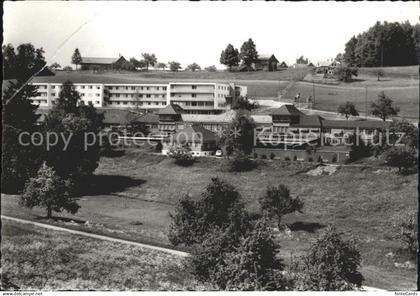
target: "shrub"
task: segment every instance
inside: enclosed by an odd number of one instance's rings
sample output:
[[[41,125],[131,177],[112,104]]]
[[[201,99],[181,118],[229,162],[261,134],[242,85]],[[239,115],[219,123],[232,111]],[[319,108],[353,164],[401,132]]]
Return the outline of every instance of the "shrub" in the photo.
[[[256,159],[258,158],[258,154],[257,153],[253,153],[253,158]]]
[[[237,153],[233,158],[227,159],[227,165],[226,163],[227,171],[236,172],[240,172],[249,171],[255,168],[257,164],[246,155],[242,153]]]
[[[354,241],[344,241],[336,232],[334,228],[329,227],[317,240],[310,248],[307,253],[297,265],[296,278],[296,289],[300,290],[317,291],[340,291],[351,290],[355,288],[360,288],[364,279],[362,275],[358,270],[361,262],[361,257]]]
[[[181,198],[176,207],[174,214],[170,213],[172,221],[170,226],[168,235],[170,242],[174,245],[182,244],[189,246],[203,241],[203,237],[216,229],[223,231],[229,229],[236,233],[242,233],[248,226],[248,220],[247,215],[244,210],[240,195],[233,186],[217,178],[213,178],[202,194],[200,200],[196,201],[191,200],[187,195]]]
[[[418,228],[417,221],[415,213],[411,213],[405,221],[401,222],[399,226],[400,228],[400,233],[398,236],[404,245],[404,249],[408,251],[410,256],[414,259],[415,257],[416,259],[417,250]]]
[[[170,150],[168,154],[171,158],[175,159],[175,163],[178,165],[183,166],[190,166],[194,163],[195,159],[189,150],[185,148],[175,148]]]
[[[337,162],[337,154],[333,154],[331,161],[332,162],[334,163]]]
[[[297,156],[295,154],[293,157],[293,161],[297,161]]]
[[[385,157],[386,159],[386,163],[391,166],[398,168],[398,173],[403,174],[408,174],[412,170],[414,170],[417,162],[416,152],[414,149],[404,146],[395,146],[386,151]]]
[[[288,156],[286,156],[285,159],[285,161],[290,161],[290,157]]]
[[[271,160],[275,158],[275,154],[273,152],[272,154],[271,152],[270,157]]]
[[[309,157],[308,160],[308,162],[313,162],[313,158],[311,157]]]
[[[216,285],[222,289],[231,290],[283,290],[287,288],[288,284],[281,272],[284,266],[278,255],[278,250],[274,242],[272,233],[266,222],[263,220],[257,222],[254,228],[238,239],[232,239],[227,232],[213,232],[195,251],[190,261],[193,273],[196,277],[202,281],[210,281],[210,283]]]
[[[358,70],[357,68],[345,67],[338,67],[335,72],[335,74],[338,80],[341,81],[345,82],[349,82],[353,81],[353,76],[357,76],[358,74]]]
[[[317,162],[322,163],[323,163],[323,160],[321,156],[319,156]]]
[[[267,159],[267,156],[264,154],[262,154],[261,157],[261,159]]]
[[[290,196],[290,191],[285,185],[281,184],[276,187],[268,187],[265,193],[259,200],[260,205],[262,213],[267,215],[271,218],[276,217],[279,229],[281,226],[281,220],[284,215],[298,211],[301,212],[304,204],[298,196],[294,198]]]

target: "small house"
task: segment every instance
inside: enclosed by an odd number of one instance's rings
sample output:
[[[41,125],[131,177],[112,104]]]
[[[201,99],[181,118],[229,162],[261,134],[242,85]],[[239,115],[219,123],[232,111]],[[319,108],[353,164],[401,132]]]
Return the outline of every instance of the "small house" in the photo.
[[[216,151],[218,138],[216,134],[206,129],[200,125],[192,125],[179,130],[174,134],[166,138],[162,142],[162,154],[167,155],[171,149],[180,148],[184,148],[190,151],[191,155],[196,157],[203,156],[208,156],[212,155]]]

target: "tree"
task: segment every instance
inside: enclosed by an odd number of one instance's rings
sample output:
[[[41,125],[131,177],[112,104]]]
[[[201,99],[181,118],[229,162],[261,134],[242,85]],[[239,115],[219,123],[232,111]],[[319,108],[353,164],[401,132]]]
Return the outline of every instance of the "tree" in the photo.
[[[243,110],[239,109],[236,113],[235,117],[223,133],[222,137],[220,142],[225,151],[227,156],[231,155],[235,152],[241,152],[245,154],[251,154],[254,144],[254,133],[255,123],[247,110]]]
[[[70,181],[61,179],[55,172],[55,171],[44,162],[38,171],[37,176],[30,178],[29,182],[26,184],[24,192],[21,196],[21,205],[31,208],[35,206],[46,208],[47,212],[47,218],[52,218],[52,211],[60,212],[65,210],[73,214],[77,212],[80,207],[71,196],[68,189],[71,185]]]
[[[153,66],[157,63],[157,59],[155,55],[156,54],[142,53],[143,58],[146,64],[146,70],[148,70],[150,65]]]
[[[201,70],[201,68],[197,63],[193,63],[189,65],[188,65],[186,69],[187,70],[194,72],[198,70]]]
[[[296,59],[296,64],[308,64],[308,59],[303,56],[300,56],[300,57]]]
[[[57,140],[57,144],[50,147],[50,150],[45,152],[45,158],[48,166],[52,166],[58,175],[64,179],[72,178],[76,185],[81,185],[84,181],[88,182],[87,177],[91,176],[98,164],[100,153],[100,148],[99,133],[103,127],[103,121],[104,115],[97,112],[93,105],[86,105],[81,102],[79,93],[75,89],[74,85],[70,81],[66,81],[63,85],[56,103],[45,119],[43,129],[45,133],[55,133],[61,136]],[[67,144],[64,139],[68,139]]]
[[[174,213],[169,213],[172,220],[169,230],[168,238],[173,245],[177,245],[181,244],[189,246],[202,242],[205,236],[217,229],[221,231],[228,229],[234,230],[237,235],[245,231],[248,226],[246,215],[244,212],[240,194],[236,190],[233,186],[217,178],[212,178],[210,183],[202,194],[200,199],[195,201],[186,195],[178,202]]]
[[[359,114],[354,105],[354,104],[348,101],[344,104],[340,104],[337,110],[338,113],[345,116],[346,118],[347,121],[349,117],[350,116],[359,116]]]
[[[407,174],[415,168],[417,160],[416,154],[416,150],[409,147],[403,146],[394,146],[386,151],[385,158],[387,165],[399,168],[398,169],[398,173],[403,174]]]
[[[335,61],[342,63],[344,62],[344,57],[343,53],[338,53],[335,58]]]
[[[241,45],[240,53],[239,57],[248,68],[258,59],[258,53],[256,49],[256,47],[251,37],[248,41],[244,42],[242,46]]]
[[[4,69],[4,74],[17,79],[17,82],[9,81],[4,81],[3,102],[2,117],[3,121],[2,128],[2,172],[1,176],[2,192],[16,193],[22,189],[26,181],[35,173],[40,164],[40,153],[39,148],[29,143],[29,145],[23,145],[19,137],[25,133],[32,134],[37,128],[37,121],[40,115],[36,114],[37,106],[29,98],[38,96],[37,87],[32,85],[23,85],[25,80],[32,71],[28,65],[37,63],[29,58],[37,59],[29,53],[27,61],[27,72],[15,70],[15,64],[8,66],[8,73]],[[31,47],[25,47],[30,49]]]
[[[403,145],[413,150],[417,150],[418,136],[418,128],[414,125],[406,120],[395,120],[394,118],[388,128],[381,129],[379,132],[374,135],[372,148],[375,156],[379,155],[398,144]]]
[[[19,85],[21,85],[27,81],[28,79],[42,70],[46,64],[45,59],[43,55],[44,52],[42,48],[36,48],[30,43],[25,43],[19,45],[15,51],[13,45],[9,44],[2,47],[3,59],[3,79],[16,79]]]
[[[173,72],[178,72],[179,69],[181,69],[181,64],[179,62],[173,61],[171,62],[169,62],[170,70]]]
[[[129,62],[133,65],[134,69],[136,69],[140,67],[140,62],[136,59],[133,57],[129,59]]]
[[[296,288],[299,290],[316,291],[341,291],[352,290],[357,287],[360,288],[364,279],[362,275],[358,270],[361,263],[361,256],[354,240],[344,241],[334,228],[328,227],[327,229],[310,248],[305,256],[301,258],[297,272]]]
[[[295,212],[301,212],[304,204],[302,200],[298,197],[294,198],[290,196],[290,191],[285,185],[281,184],[276,187],[268,187],[265,193],[259,200],[261,211],[265,214],[272,218],[275,217],[277,218],[277,223],[280,230],[281,227],[281,221],[284,215]]]
[[[50,68],[55,70],[61,68],[61,65],[56,62],[55,62],[51,64],[50,67]]]
[[[414,65],[419,63],[416,57],[415,34],[415,27],[408,22],[398,23],[378,22],[366,31],[353,37],[346,43],[345,47],[344,58],[347,64],[352,67],[374,67],[397,66]]]
[[[4,70],[4,78],[11,79],[16,79],[17,82],[12,81],[4,82],[3,102],[2,154],[2,192],[16,192],[22,189],[24,184],[30,176],[34,175],[40,164],[40,149],[31,144],[27,145],[23,145],[19,140],[19,136],[26,132],[30,134],[37,129],[37,121],[40,116],[36,114],[37,106],[33,104],[30,98],[38,96],[37,87],[25,84],[28,79],[42,70],[46,63],[43,54],[44,52],[42,48],[36,48],[30,43],[25,43],[18,46],[16,50],[10,43],[2,47]]]
[[[229,44],[228,45],[225,50],[222,51],[220,59],[220,63],[226,65],[229,69],[229,71],[231,71],[233,66],[235,66],[239,65],[239,61],[240,61],[239,57],[239,53],[238,49],[235,49],[233,45]]]
[[[210,72],[216,72],[217,70],[217,68],[213,65],[207,67],[203,70]]]
[[[161,69],[161,70],[165,71],[165,70],[167,67],[168,66],[164,63],[161,62],[157,63],[157,68]]]
[[[236,109],[245,110],[251,111],[258,108],[259,106],[257,102],[251,102],[247,97],[240,96],[236,98],[235,99],[232,104],[232,109]]]
[[[256,223],[255,227],[236,242],[228,239],[225,234],[218,236],[211,236],[212,241],[206,241],[200,253],[195,253],[192,260],[194,264],[195,271],[210,271],[210,274],[203,278],[218,286],[222,289],[231,290],[252,290],[256,291],[267,290],[283,290],[287,288],[287,281],[281,273],[284,267],[284,265],[278,255],[278,248],[274,242],[274,238],[271,230],[265,220],[261,220]],[[199,274],[202,279],[204,274]]]
[[[390,98],[382,91],[378,96],[378,100],[375,102],[371,104],[371,114],[382,119],[384,121],[391,116],[396,116],[399,112],[399,108],[393,106],[393,100]]]
[[[71,59],[72,63],[76,65],[76,69],[77,71],[77,67],[82,61],[82,57],[80,53],[78,48],[76,48],[73,54]]]
[[[344,61],[351,67],[354,67],[358,65],[358,62],[355,51],[357,44],[357,39],[354,35],[345,45],[345,52],[343,56],[344,57]]]
[[[3,65],[3,79],[5,80],[12,79],[16,78],[16,73],[15,69],[16,65],[16,54],[15,49],[12,44],[2,45]]]
[[[351,82],[353,80],[353,76],[358,76],[358,70],[357,68],[345,67],[340,66],[335,69],[335,75],[339,81],[347,82]]]

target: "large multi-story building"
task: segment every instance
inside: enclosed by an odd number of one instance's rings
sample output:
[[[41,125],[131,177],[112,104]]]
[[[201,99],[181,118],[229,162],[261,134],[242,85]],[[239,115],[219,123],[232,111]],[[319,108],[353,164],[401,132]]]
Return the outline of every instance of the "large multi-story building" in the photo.
[[[74,80],[73,78],[64,76],[42,77],[34,77],[31,83],[38,86],[39,96],[32,98],[33,102],[37,104],[42,108],[51,108],[58,96],[63,83],[67,80],[71,80],[81,96],[81,100],[86,104],[90,103],[96,107],[121,108],[131,108],[135,107],[145,110],[150,111],[162,109],[172,103],[177,104],[183,108],[187,114],[216,114],[221,113],[229,109],[232,100],[240,96],[246,96],[247,92],[246,86],[237,85],[233,83],[215,82],[171,82],[167,83],[151,82],[140,83],[132,81],[125,82],[121,80],[117,82],[111,81],[104,81],[108,78],[95,77],[95,79],[85,79],[76,76]]]

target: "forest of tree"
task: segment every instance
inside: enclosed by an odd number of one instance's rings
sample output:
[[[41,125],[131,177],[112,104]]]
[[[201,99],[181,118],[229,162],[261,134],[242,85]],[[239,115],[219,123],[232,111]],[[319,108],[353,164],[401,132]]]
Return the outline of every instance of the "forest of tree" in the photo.
[[[365,32],[351,38],[345,45],[344,60],[349,66],[366,67],[401,66],[415,65],[419,63],[416,56],[415,28],[407,21],[403,23],[393,22],[395,23],[382,22],[378,22]]]

